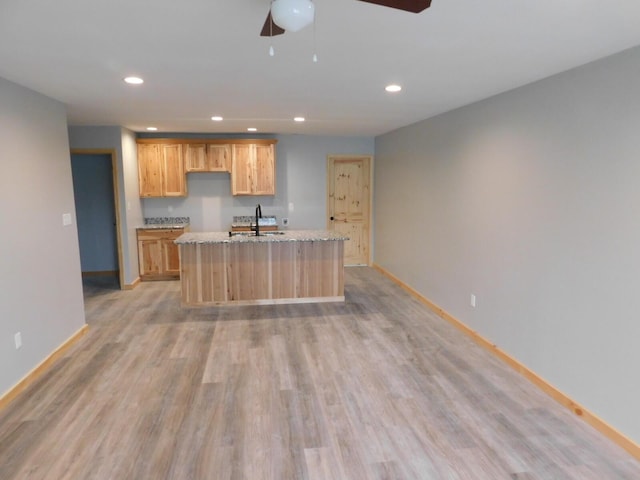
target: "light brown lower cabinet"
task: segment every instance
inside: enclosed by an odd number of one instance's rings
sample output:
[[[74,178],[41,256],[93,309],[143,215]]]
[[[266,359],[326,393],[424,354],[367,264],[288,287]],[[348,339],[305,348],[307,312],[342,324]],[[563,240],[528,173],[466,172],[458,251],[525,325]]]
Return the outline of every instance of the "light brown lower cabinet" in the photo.
[[[142,281],[149,280],[157,280],[180,279],[180,267],[179,250],[177,245],[173,241],[186,231],[181,228],[173,228],[171,229],[140,229],[137,233],[140,277]]]

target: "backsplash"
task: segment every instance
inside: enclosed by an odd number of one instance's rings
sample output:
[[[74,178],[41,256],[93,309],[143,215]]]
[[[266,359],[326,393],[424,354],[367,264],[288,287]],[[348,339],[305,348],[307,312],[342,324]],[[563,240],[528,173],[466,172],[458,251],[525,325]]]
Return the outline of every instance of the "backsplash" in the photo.
[[[151,217],[147,218],[144,218],[144,225],[161,225],[165,224],[169,225],[188,224],[190,223],[190,217]]]
[[[233,221],[232,226],[247,226],[255,223],[255,216],[233,216]],[[259,218],[259,226],[277,226],[276,216],[270,216],[266,215]]]

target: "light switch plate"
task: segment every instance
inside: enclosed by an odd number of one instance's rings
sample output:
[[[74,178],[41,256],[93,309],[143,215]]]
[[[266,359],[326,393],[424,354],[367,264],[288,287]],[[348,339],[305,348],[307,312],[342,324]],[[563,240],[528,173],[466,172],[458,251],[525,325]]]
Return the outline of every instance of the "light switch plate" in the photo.
[[[62,216],[62,218],[63,226],[67,226],[71,225],[72,221],[72,218],[70,213],[64,213]]]

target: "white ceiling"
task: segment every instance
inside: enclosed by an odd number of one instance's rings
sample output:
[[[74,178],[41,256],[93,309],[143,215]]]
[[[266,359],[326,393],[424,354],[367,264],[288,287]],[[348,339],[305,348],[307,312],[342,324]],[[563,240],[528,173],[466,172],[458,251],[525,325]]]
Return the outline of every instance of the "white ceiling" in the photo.
[[[261,0],[0,0],[0,76],[66,103],[71,125],[120,125],[139,132],[152,125],[166,132],[245,132],[248,126],[258,127],[258,132],[371,136],[380,134],[640,44],[640,0],[433,0],[431,8],[417,15],[353,0],[316,0],[315,47],[313,27],[273,38],[275,57],[268,56],[270,39],[258,36],[271,2]],[[121,78],[133,74],[144,77],[145,84],[136,88],[124,84]],[[403,85],[403,92],[391,96],[382,88],[392,81]],[[223,115],[226,121],[216,124],[209,119],[213,114]],[[291,119],[298,114],[307,117],[305,124],[296,124]],[[311,62],[314,51],[318,53],[318,63]]]

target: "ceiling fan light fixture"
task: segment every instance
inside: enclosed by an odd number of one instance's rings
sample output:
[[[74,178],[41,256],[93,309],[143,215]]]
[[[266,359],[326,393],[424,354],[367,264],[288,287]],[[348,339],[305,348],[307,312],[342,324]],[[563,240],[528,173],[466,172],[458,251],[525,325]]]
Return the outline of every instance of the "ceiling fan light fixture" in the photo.
[[[314,19],[315,6],[311,0],[273,0],[271,7],[271,15],[274,23],[288,32],[296,32],[312,23]]]

